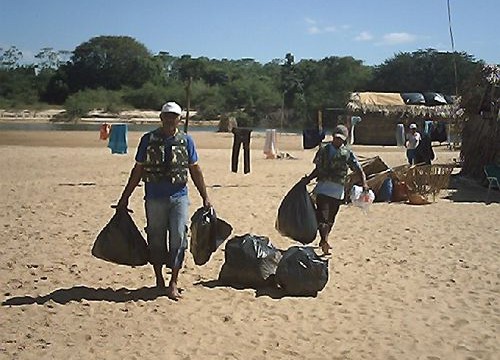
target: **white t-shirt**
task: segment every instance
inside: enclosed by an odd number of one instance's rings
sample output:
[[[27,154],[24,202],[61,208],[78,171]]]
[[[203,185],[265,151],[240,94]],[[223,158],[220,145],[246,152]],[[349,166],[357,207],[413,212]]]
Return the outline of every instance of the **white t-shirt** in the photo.
[[[407,141],[407,148],[410,149],[416,149],[421,139],[421,135],[417,132],[413,133],[412,135],[412,133],[408,134]]]

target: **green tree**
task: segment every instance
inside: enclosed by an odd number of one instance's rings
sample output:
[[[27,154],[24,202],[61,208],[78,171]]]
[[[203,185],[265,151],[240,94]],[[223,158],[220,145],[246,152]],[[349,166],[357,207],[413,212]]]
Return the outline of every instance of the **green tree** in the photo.
[[[34,56],[39,60],[36,67],[40,70],[45,69],[57,69],[60,65],[61,61],[59,55],[59,53],[52,48],[48,47],[44,47]]]
[[[2,106],[18,108],[19,107],[35,105],[38,101],[38,95],[36,85],[35,70],[33,66],[24,66],[11,69],[0,69],[0,99],[3,99]]]
[[[0,49],[0,64],[2,68],[11,69],[13,69],[19,66],[19,61],[23,58],[23,54],[16,46],[12,46],[5,50],[1,48]]]
[[[419,50],[412,53],[400,53],[387,60],[379,66],[375,67],[373,79],[370,85],[372,90],[394,92],[440,92],[446,94],[454,94],[458,90],[459,93],[463,92],[465,83],[470,77],[474,73],[481,70],[482,62],[475,60],[472,56],[462,52],[460,53],[439,52],[434,49],[427,49],[425,50]],[[455,80],[455,65],[457,70],[456,83]]]
[[[102,87],[106,89],[116,90],[124,86],[138,88],[147,82],[152,81],[161,70],[158,63],[153,58],[145,46],[134,39],[126,36],[102,36],[93,38],[77,47],[74,51],[68,71],[68,81],[71,92],[87,88],[95,88]]]

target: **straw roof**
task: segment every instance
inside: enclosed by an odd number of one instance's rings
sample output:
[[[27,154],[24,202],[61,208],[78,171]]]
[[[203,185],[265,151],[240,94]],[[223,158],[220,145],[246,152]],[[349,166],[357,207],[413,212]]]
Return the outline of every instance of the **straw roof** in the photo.
[[[463,111],[460,107],[460,98],[455,99],[454,104],[432,106],[420,105],[407,105],[399,93],[364,92],[352,92],[346,107],[350,112],[372,113],[381,113],[386,116],[394,114],[399,114],[404,113],[414,117],[423,116],[429,116],[447,118],[457,117],[462,115]]]

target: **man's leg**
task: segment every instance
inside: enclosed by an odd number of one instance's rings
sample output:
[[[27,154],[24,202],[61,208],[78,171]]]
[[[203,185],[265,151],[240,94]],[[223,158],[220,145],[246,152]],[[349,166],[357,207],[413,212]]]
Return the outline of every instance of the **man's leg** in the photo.
[[[328,242],[328,236],[332,227],[328,224],[324,223],[320,223],[319,226],[320,241],[319,245],[321,248],[324,254],[326,255],[330,254],[330,251],[331,247]]]
[[[169,297],[175,300],[181,297],[178,287],[178,275],[184,260],[185,251],[187,247],[187,232],[188,210],[189,200],[187,195],[170,200],[171,207],[169,213],[169,238],[169,249],[170,263],[172,270],[172,275],[169,284],[168,293]]]
[[[162,268],[167,256],[166,236],[167,228],[167,205],[164,201],[156,200],[146,200],[145,205],[147,224],[146,229],[148,241],[148,246],[150,254],[150,262],[152,263],[156,281],[156,286],[159,288],[165,288],[165,282],[162,273]]]
[[[320,240],[319,245],[322,250],[324,254],[329,254],[330,246],[328,243],[328,237],[331,227],[328,223],[329,205],[328,197],[324,195],[318,194],[317,197],[317,212],[318,228],[320,236]]]
[[[320,246],[324,254],[326,255],[330,254],[331,247],[328,241],[329,234],[332,228],[335,221],[335,218],[339,210],[340,205],[342,201],[331,197],[319,194],[317,197],[317,204],[318,218],[320,238]]]
[[[163,265],[161,264],[153,264],[153,269],[155,274],[156,282],[156,287],[160,289],[166,288],[165,287],[165,281],[163,277],[162,270]]]
[[[407,149],[407,157],[409,165],[414,165],[415,161],[415,150],[413,149]]]

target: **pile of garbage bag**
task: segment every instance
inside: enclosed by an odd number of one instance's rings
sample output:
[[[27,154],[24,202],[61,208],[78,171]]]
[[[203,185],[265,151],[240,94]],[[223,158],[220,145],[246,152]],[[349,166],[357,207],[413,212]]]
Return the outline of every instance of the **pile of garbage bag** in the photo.
[[[271,276],[276,274],[276,268],[282,256],[281,251],[272,245],[268,237],[251,234],[246,234],[242,236],[237,236],[227,241],[225,248],[225,261],[221,269],[219,276],[219,281],[224,284],[236,286],[248,286],[254,288],[262,287],[271,284],[272,279]]]

